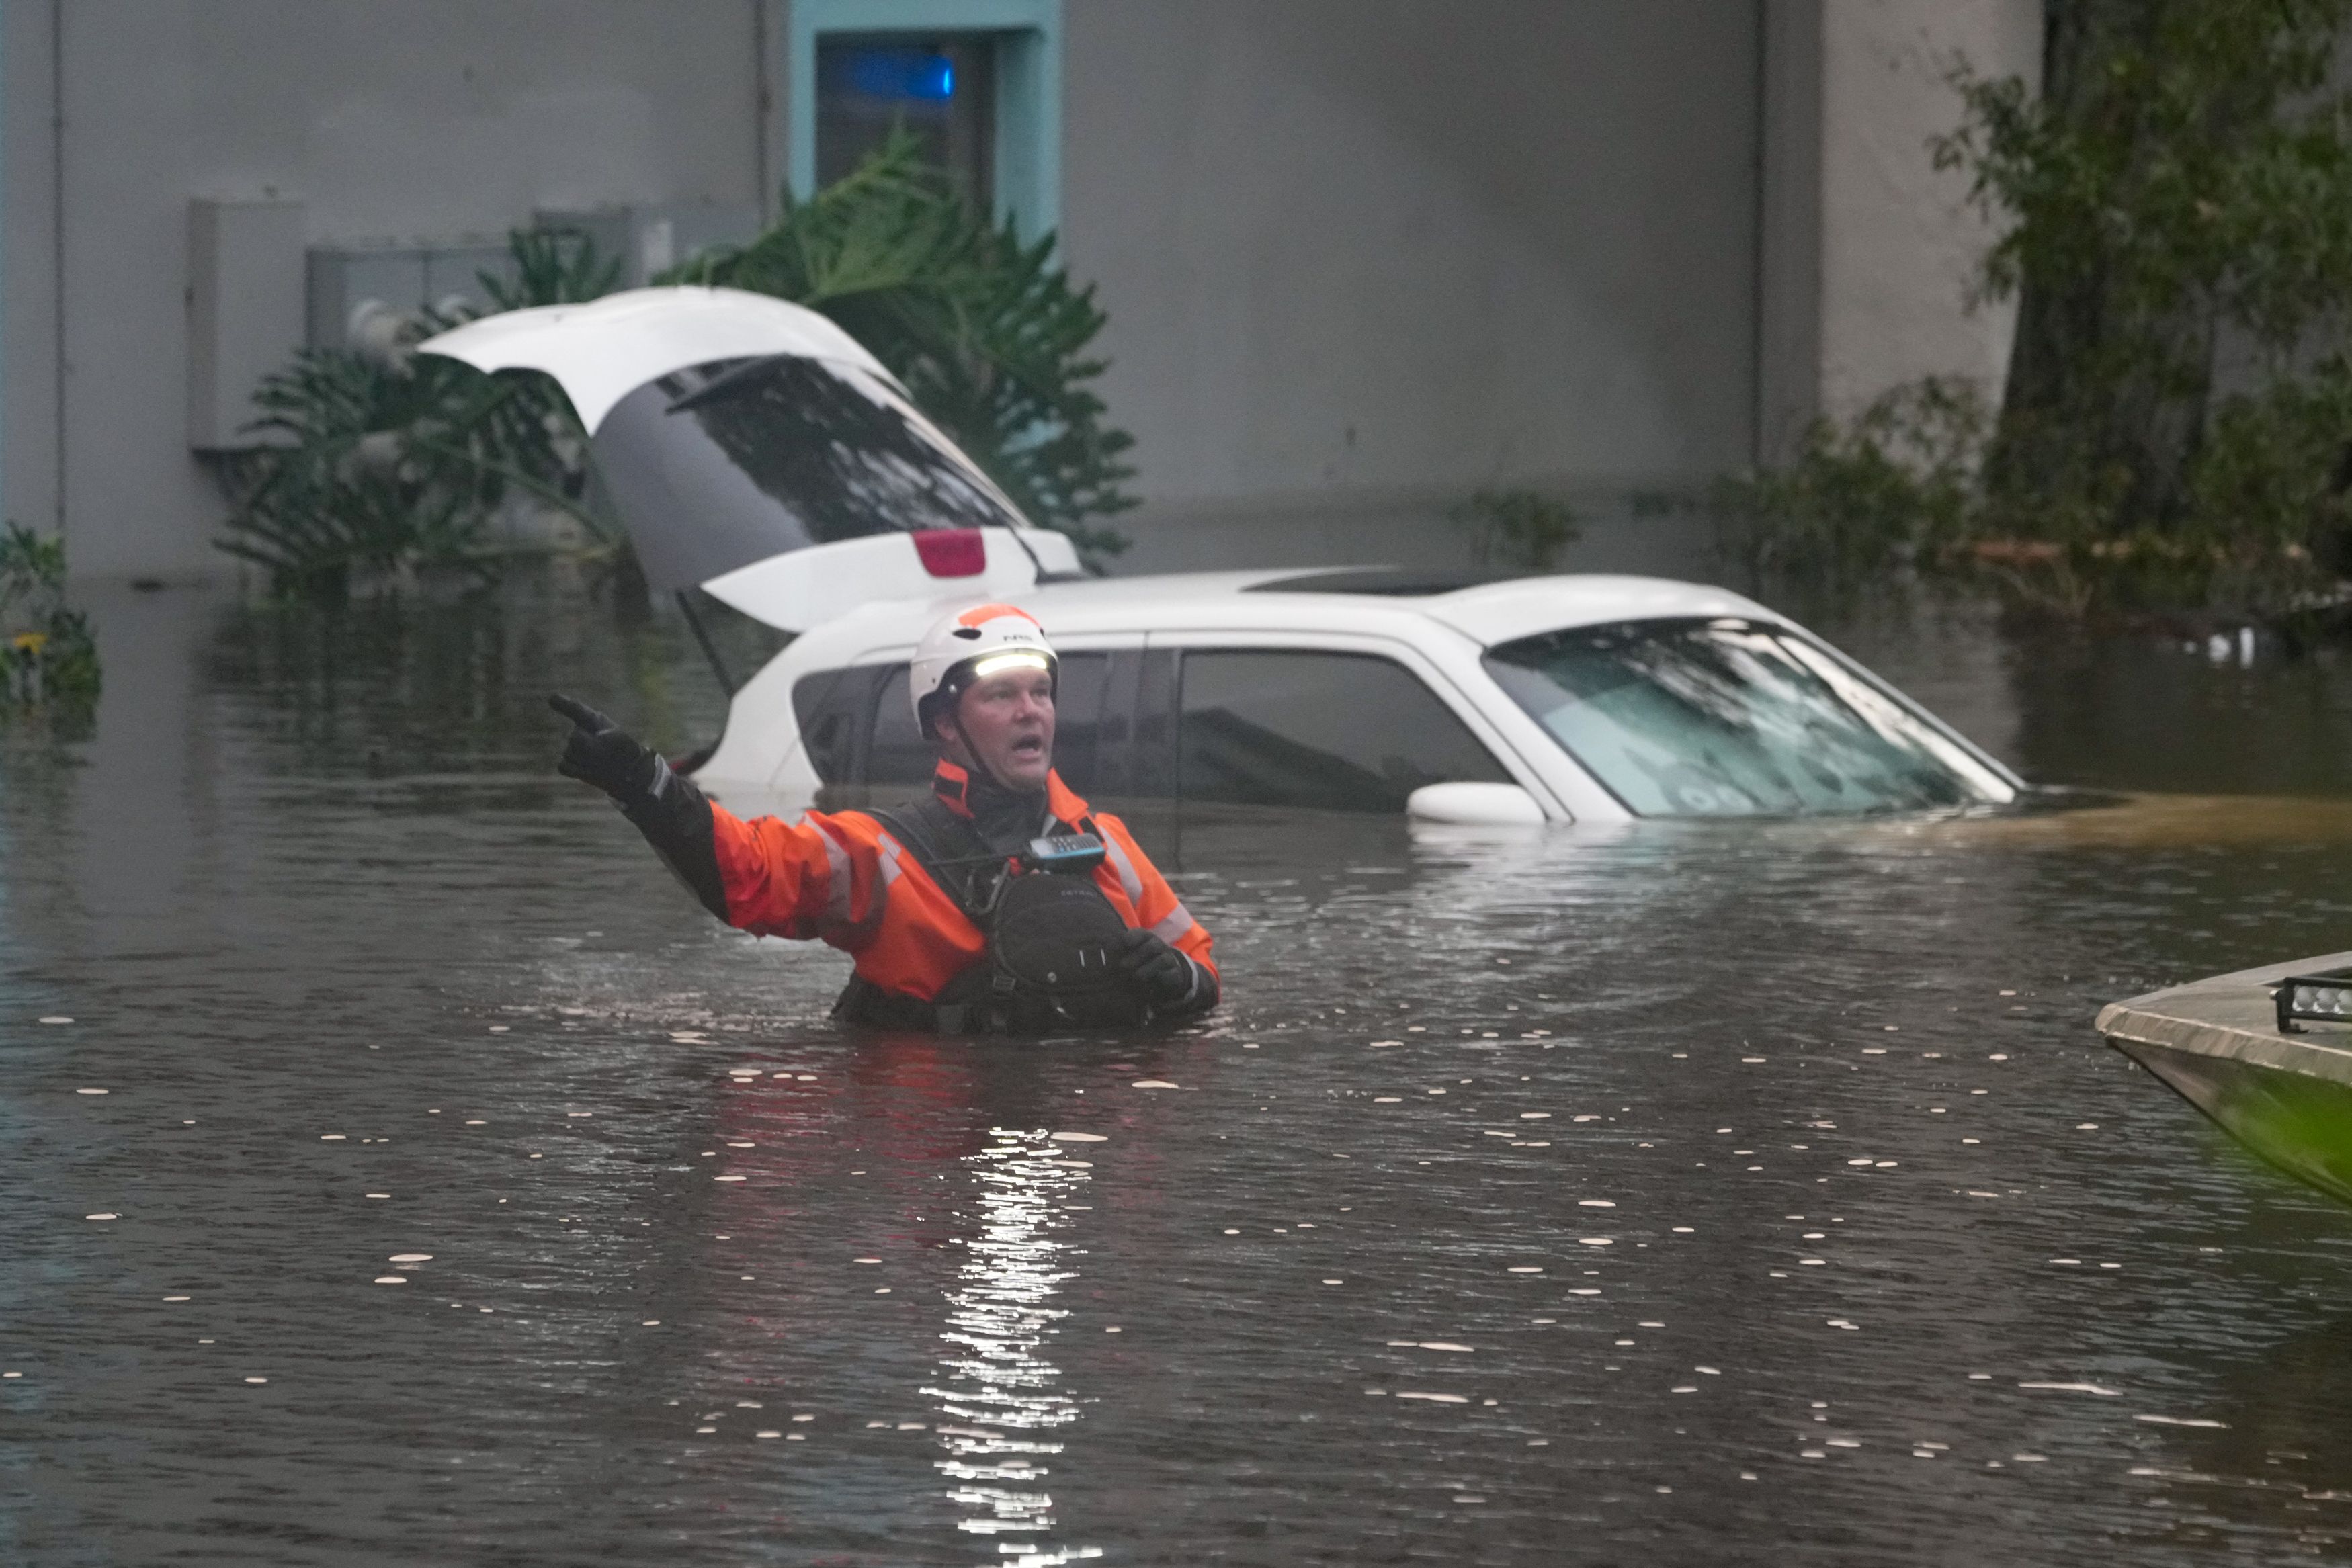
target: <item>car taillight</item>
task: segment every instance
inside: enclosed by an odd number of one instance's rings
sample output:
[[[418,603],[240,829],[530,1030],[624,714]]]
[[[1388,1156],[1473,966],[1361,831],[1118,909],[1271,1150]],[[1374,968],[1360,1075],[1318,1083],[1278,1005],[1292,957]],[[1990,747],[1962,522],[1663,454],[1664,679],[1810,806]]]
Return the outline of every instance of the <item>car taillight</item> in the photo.
[[[920,561],[929,575],[941,578],[961,578],[981,575],[986,567],[985,541],[979,528],[919,530],[911,536]]]

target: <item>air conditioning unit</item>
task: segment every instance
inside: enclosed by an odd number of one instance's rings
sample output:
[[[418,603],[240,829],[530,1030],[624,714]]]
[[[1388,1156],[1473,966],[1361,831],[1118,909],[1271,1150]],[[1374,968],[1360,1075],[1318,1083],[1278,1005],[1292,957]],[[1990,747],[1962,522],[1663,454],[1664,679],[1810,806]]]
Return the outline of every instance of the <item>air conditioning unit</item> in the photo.
[[[482,276],[510,284],[516,279],[512,256],[506,243],[470,239],[427,246],[394,244],[313,246],[308,253],[307,341],[313,347],[352,347],[352,328],[371,304],[405,315],[434,308],[448,314],[460,308],[479,313],[493,308]]]
[[[742,246],[757,235],[761,227],[760,211],[754,204],[712,202],[661,204],[617,204],[582,209],[542,209],[533,215],[539,228],[576,232],[586,236],[599,256],[620,260],[619,287],[641,287],[675,266],[717,246]]]

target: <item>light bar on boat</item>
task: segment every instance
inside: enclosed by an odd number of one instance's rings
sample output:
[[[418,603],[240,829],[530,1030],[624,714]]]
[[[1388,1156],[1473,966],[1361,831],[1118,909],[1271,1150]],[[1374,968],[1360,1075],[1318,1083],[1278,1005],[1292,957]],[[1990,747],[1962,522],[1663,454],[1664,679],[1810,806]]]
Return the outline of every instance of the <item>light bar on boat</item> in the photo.
[[[2293,1020],[2352,1023],[2352,969],[2341,969],[2286,977],[2279,981],[2274,994],[2277,1029],[2281,1033],[2298,1032]]]

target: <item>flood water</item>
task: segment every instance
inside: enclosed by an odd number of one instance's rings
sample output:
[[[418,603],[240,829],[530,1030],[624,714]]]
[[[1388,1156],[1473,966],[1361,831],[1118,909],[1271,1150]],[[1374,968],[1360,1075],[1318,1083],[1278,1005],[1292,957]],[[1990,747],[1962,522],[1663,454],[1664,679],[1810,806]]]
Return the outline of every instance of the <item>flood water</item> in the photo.
[[[110,685],[94,737],[0,737],[0,1559],[23,1563],[2256,1563],[2341,1555],[2352,1514],[2352,1215],[2254,1166],[2091,1031],[2101,1002],[2218,970],[2352,946],[2352,671],[2324,661],[2224,663],[2154,640],[2009,643],[1977,623],[1857,625],[1848,644],[2038,779],[2192,796],[2023,821],[1682,827],[1447,839],[1388,821],[1240,816],[1150,822],[1146,839],[1218,940],[1229,1004],[1204,1025],[1151,1040],[1033,1046],[851,1037],[825,1019],[846,961],[709,922],[599,797],[554,775],[551,685],[585,695],[671,747],[709,737],[719,697],[680,632],[557,594],[314,621],[175,592],[101,601]]]

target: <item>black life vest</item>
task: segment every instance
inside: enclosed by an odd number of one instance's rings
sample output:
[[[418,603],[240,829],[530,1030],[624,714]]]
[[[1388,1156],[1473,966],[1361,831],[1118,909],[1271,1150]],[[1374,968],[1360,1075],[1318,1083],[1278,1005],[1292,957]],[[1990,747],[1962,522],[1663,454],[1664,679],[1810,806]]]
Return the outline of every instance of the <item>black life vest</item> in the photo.
[[[929,1001],[891,992],[855,977],[835,1005],[835,1016],[884,1027],[954,1033],[1038,1034],[1133,1026],[1147,1021],[1150,1011],[1129,977],[1116,964],[1129,926],[1090,874],[1020,869],[1013,856],[992,852],[971,822],[931,796],[905,808],[870,810],[986,936],[984,956]],[[1083,832],[1097,832],[1090,819],[1075,824]]]

